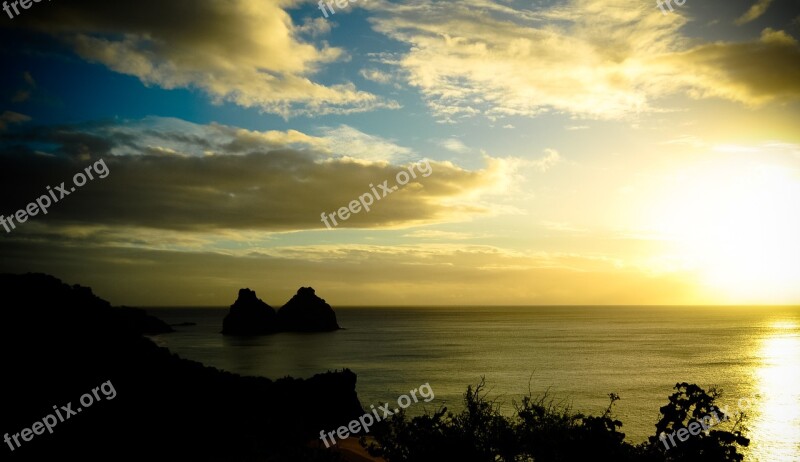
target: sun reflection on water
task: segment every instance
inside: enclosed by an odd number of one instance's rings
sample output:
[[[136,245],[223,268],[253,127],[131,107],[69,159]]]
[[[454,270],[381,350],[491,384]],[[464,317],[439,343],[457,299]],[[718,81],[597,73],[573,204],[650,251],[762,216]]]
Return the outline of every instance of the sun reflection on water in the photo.
[[[770,326],[772,330],[763,341],[760,354],[762,359],[761,366],[756,372],[760,397],[759,407],[753,414],[749,424],[750,436],[754,443],[752,455],[754,460],[764,462],[779,461],[800,462],[800,331],[796,323],[784,321],[774,323]]]

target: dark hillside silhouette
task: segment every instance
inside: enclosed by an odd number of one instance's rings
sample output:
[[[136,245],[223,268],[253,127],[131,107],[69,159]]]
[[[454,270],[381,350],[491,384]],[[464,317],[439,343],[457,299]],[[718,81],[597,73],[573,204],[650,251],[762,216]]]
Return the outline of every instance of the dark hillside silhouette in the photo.
[[[55,426],[52,434],[45,432],[12,451],[5,445],[3,460],[20,461],[57,460],[69,455],[81,460],[180,461],[319,460],[329,454],[307,448],[307,444],[322,428],[335,428],[364,413],[355,393],[356,375],[349,371],[323,373],[306,380],[286,378],[275,381],[264,378],[239,376],[185,360],[156,345],[141,334],[160,325],[139,312],[112,308],[109,303],[95,296],[89,288],[64,284],[54,277],[38,274],[0,276],[0,290],[4,300],[0,315],[0,335],[3,352],[3,390],[0,435],[18,433],[53,412],[53,405],[77,404],[80,396],[109,380],[118,394],[113,400],[105,400]]]

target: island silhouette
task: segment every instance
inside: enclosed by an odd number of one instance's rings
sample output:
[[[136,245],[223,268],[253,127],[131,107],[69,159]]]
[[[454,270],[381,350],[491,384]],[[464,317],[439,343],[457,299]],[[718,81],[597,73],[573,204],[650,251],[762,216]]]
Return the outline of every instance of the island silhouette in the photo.
[[[328,332],[340,329],[336,319],[335,312],[325,300],[317,296],[314,289],[310,287],[301,287],[293,297],[277,311],[257,297],[256,292],[247,288],[240,288],[237,299],[231,307],[228,315],[224,318],[222,333],[226,335],[261,335],[282,332]]]

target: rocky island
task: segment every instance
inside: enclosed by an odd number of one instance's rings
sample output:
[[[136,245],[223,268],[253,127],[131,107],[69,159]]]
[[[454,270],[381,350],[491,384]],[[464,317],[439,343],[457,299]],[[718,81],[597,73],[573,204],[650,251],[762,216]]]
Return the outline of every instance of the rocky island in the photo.
[[[223,319],[223,328],[222,333],[228,335],[259,335],[271,333],[278,331],[277,317],[275,310],[270,306],[257,297],[256,293],[248,288],[239,289],[238,299],[231,305],[229,314]]]
[[[317,296],[314,289],[310,287],[301,287],[293,297],[277,311],[257,297],[255,291],[245,288],[239,290],[238,298],[231,307],[230,311],[223,321],[222,333],[226,335],[261,335],[279,332],[328,332],[340,329],[336,319],[335,312],[325,300]]]

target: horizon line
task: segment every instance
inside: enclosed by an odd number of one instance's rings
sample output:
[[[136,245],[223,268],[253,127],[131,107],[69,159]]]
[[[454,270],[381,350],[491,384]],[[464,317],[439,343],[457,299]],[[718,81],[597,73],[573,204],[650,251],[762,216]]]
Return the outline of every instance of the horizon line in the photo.
[[[337,307],[331,305],[333,309],[364,308],[485,308],[489,307],[506,308],[559,307],[569,308],[570,307],[638,307],[642,308],[655,307],[669,307],[678,308],[689,307],[724,308],[737,307],[741,308],[750,307],[767,307],[800,308],[800,304],[769,304],[751,303],[749,304],[536,304],[524,305],[518,304],[464,305],[458,304],[446,305],[440,304],[422,305],[418,304],[408,305],[377,305],[373,304],[365,305],[341,305]],[[137,305],[133,306],[127,305],[114,305],[114,307],[128,306],[132,307],[145,309],[150,308],[230,308],[230,305]]]

